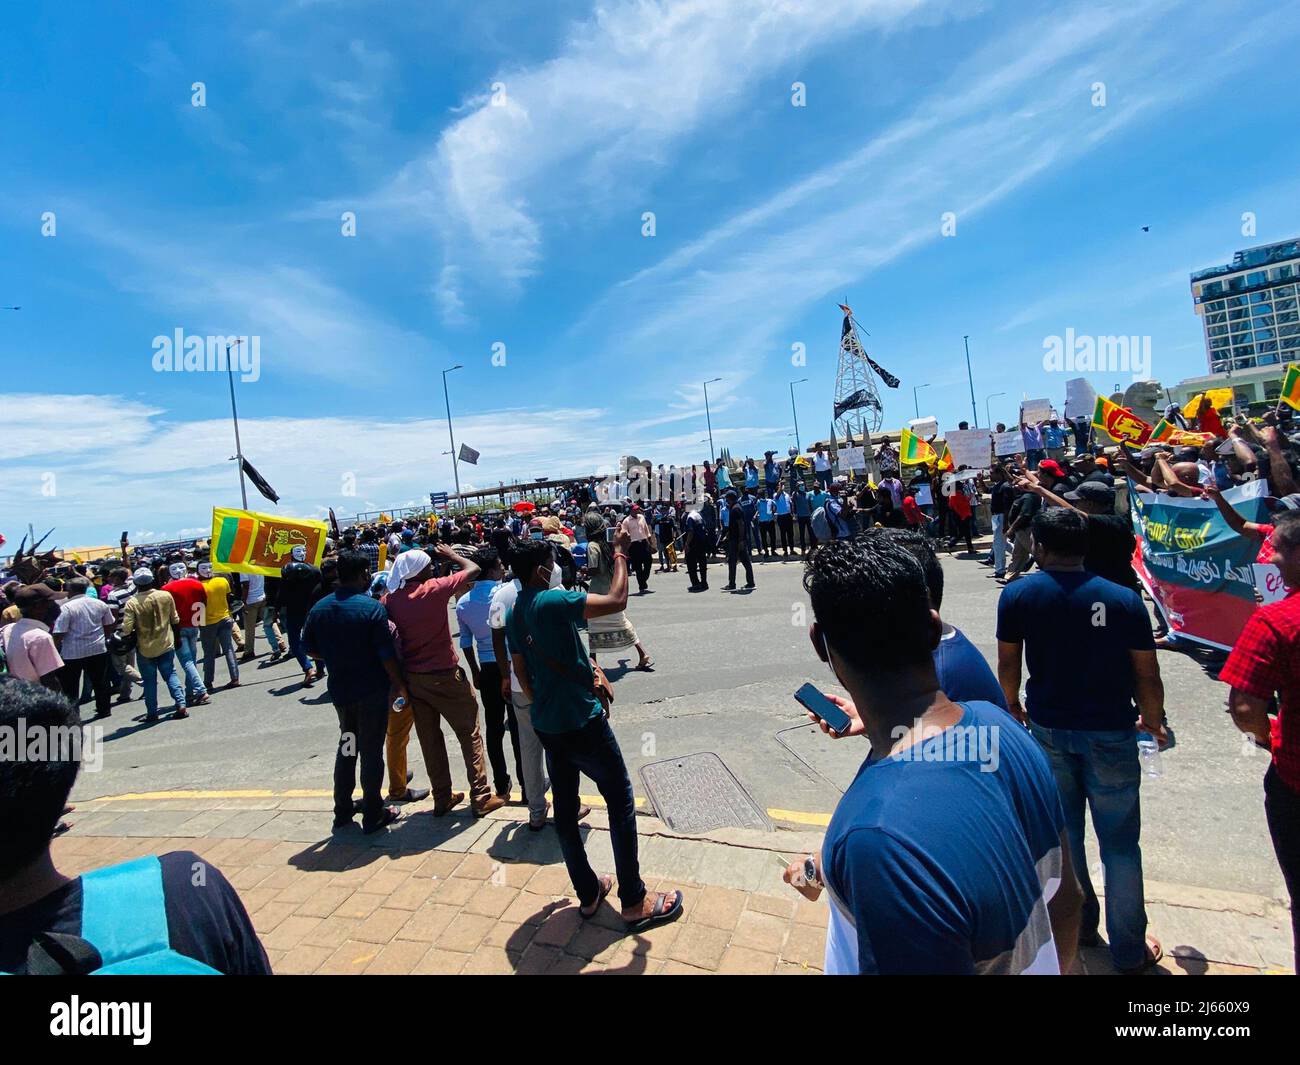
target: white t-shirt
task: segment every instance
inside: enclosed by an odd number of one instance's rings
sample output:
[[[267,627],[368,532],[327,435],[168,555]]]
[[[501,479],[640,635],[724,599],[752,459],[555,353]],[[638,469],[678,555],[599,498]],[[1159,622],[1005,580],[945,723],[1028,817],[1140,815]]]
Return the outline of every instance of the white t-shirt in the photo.
[[[248,574],[244,577],[248,585],[247,597],[245,601],[246,605],[255,605],[265,600],[265,577],[260,574]]]
[[[817,454],[814,459],[814,467],[816,472],[824,472],[831,470],[831,463],[829,457],[821,454]]]
[[[490,629],[505,629],[506,618],[513,607],[522,588],[522,583],[517,579],[507,582],[502,581],[493,593],[489,604],[488,623]],[[523,692],[516,675],[513,666],[513,648],[508,665],[512,692]],[[557,588],[562,586],[562,576],[558,566],[552,566],[549,588]]]

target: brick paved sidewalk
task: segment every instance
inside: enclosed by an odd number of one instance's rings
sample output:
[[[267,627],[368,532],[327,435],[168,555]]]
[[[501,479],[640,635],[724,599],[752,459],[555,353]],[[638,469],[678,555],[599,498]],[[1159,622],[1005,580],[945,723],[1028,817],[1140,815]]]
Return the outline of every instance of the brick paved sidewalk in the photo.
[[[329,800],[303,793],[247,797],[242,793],[198,793],[191,797],[104,799],[78,803],[73,831],[54,842],[58,867],[70,874],[148,853],[189,848],[216,865],[238,889],[278,973],[416,973],[807,974],[820,972],[824,955],[826,903],[809,904],[781,883],[782,859],[816,847],[821,833],[720,831],[705,837],[678,837],[653,817],[637,817],[643,875],[650,890],[683,889],[686,913],[677,922],[628,935],[616,909],[606,904],[593,921],[581,921],[553,831],[528,832],[525,811],[513,806],[478,821],[460,810],[436,820],[422,803],[408,807],[408,818],[386,833],[367,838],[358,831],[330,836]],[[1276,903],[1251,897],[1149,884],[1152,930],[1166,946],[1165,972],[1251,973],[1290,967],[1288,917]],[[612,855],[604,813],[596,809],[587,821],[586,841],[594,869],[613,872]],[[1091,974],[1111,971],[1105,950],[1087,952],[1083,967]]]

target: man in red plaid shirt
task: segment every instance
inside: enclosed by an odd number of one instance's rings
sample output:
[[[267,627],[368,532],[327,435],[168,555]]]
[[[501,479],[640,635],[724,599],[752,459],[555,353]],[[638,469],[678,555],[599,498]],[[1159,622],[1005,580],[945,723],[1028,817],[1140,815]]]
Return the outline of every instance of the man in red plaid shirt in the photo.
[[[1290,594],[1283,600],[1258,609],[1248,621],[1218,678],[1231,685],[1229,710],[1237,727],[1273,756],[1264,781],[1266,817],[1275,850],[1292,903],[1291,910],[1295,955],[1300,958],[1300,932],[1295,901],[1300,889],[1300,513],[1288,512],[1278,520],[1271,539],[1272,562],[1277,566]],[[1275,717],[1269,715],[1275,692],[1277,700]]]

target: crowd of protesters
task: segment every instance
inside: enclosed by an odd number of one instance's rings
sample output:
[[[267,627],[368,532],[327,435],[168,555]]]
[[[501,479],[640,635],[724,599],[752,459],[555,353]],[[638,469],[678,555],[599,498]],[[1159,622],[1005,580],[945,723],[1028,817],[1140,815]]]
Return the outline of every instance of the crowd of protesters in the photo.
[[[1140,844],[1139,735],[1165,749],[1173,742],[1156,651],[1184,646],[1158,615],[1155,634],[1132,564],[1136,541],[1122,488],[1211,499],[1236,533],[1260,540],[1259,560],[1277,565],[1288,588],[1300,588],[1300,460],[1289,420],[1276,410],[1259,419],[1221,414],[1206,402],[1190,420],[1171,407],[1170,424],[1208,436],[1195,446],[1099,444],[1089,425],[1055,419],[1020,426],[1024,448],[983,470],[906,464],[888,441],[875,447],[872,470],[839,471],[831,452],[646,470],[643,488],[603,493],[595,480],[560,485],[545,503],[362,524],[335,531],[318,566],[297,546],[277,578],[214,571],[205,545],[96,563],[60,562],[5,584],[0,648],[8,677],[63,694],[66,706],[93,701],[95,719],[107,718],[140,687],[147,723],[161,720],[157,680],[166,686],[173,721],[240,682],[240,669],[258,660],[258,628],[269,646],[264,662],[295,661],[305,688],[325,680],[341,731],[334,766],[334,829],[379,832],[402,816],[400,805],[432,797],[436,818],[466,802],[475,817],[519,801],[536,832],[552,823],[584,917],[617,886],[618,909],[632,930],[678,916],[683,894],[648,891],[639,873],[632,783],[607,717],[614,694],[598,658],[634,649],[641,671],[655,665],[629,614],[629,598],[649,594],[652,572],[675,574],[684,560],[690,592],[709,590],[708,566],[725,560],[728,592],[755,587],[755,563],[802,560],[813,611],[812,648],[852,696],[832,699],[850,720],[832,736],[869,738],[872,754],[837,808],[820,851],[792,861],[785,878],[808,898],[831,892],[827,971],[1061,972],[1104,931],[1117,969],[1137,973],[1161,960],[1162,947],[1147,931]],[[1265,783],[1265,815],[1289,892],[1300,885],[1300,596],[1258,608],[1219,672],[1233,723],[1273,756]],[[1004,587],[997,605],[998,661],[991,667],[966,636],[941,618],[945,573],[938,557],[959,547]],[[954,732],[1002,728],[1000,764],[947,773],[926,750]],[[616,877],[596,874],[582,844],[579,774],[593,780],[608,809]],[[1228,488],[1264,478],[1274,522],[1246,522],[1222,497]],[[1083,847],[1089,811],[1107,880],[1103,915]],[[443,724],[459,746],[469,794],[453,790]],[[1076,655],[1081,646],[1108,667],[1078,685]],[[412,730],[430,779],[423,788],[406,768]],[[39,815],[62,828],[68,788]],[[991,533],[986,555],[973,541]]]

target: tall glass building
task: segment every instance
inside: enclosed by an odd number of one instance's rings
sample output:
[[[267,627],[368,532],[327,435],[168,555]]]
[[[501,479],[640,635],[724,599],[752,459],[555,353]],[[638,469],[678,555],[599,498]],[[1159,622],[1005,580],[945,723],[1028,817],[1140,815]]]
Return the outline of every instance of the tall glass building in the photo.
[[[1191,288],[1196,313],[1202,317],[1210,373],[1217,373],[1300,362],[1300,320],[1297,303],[1297,281],[1300,277],[1300,240],[1291,240],[1236,252],[1230,264],[1205,269],[1191,274]]]

